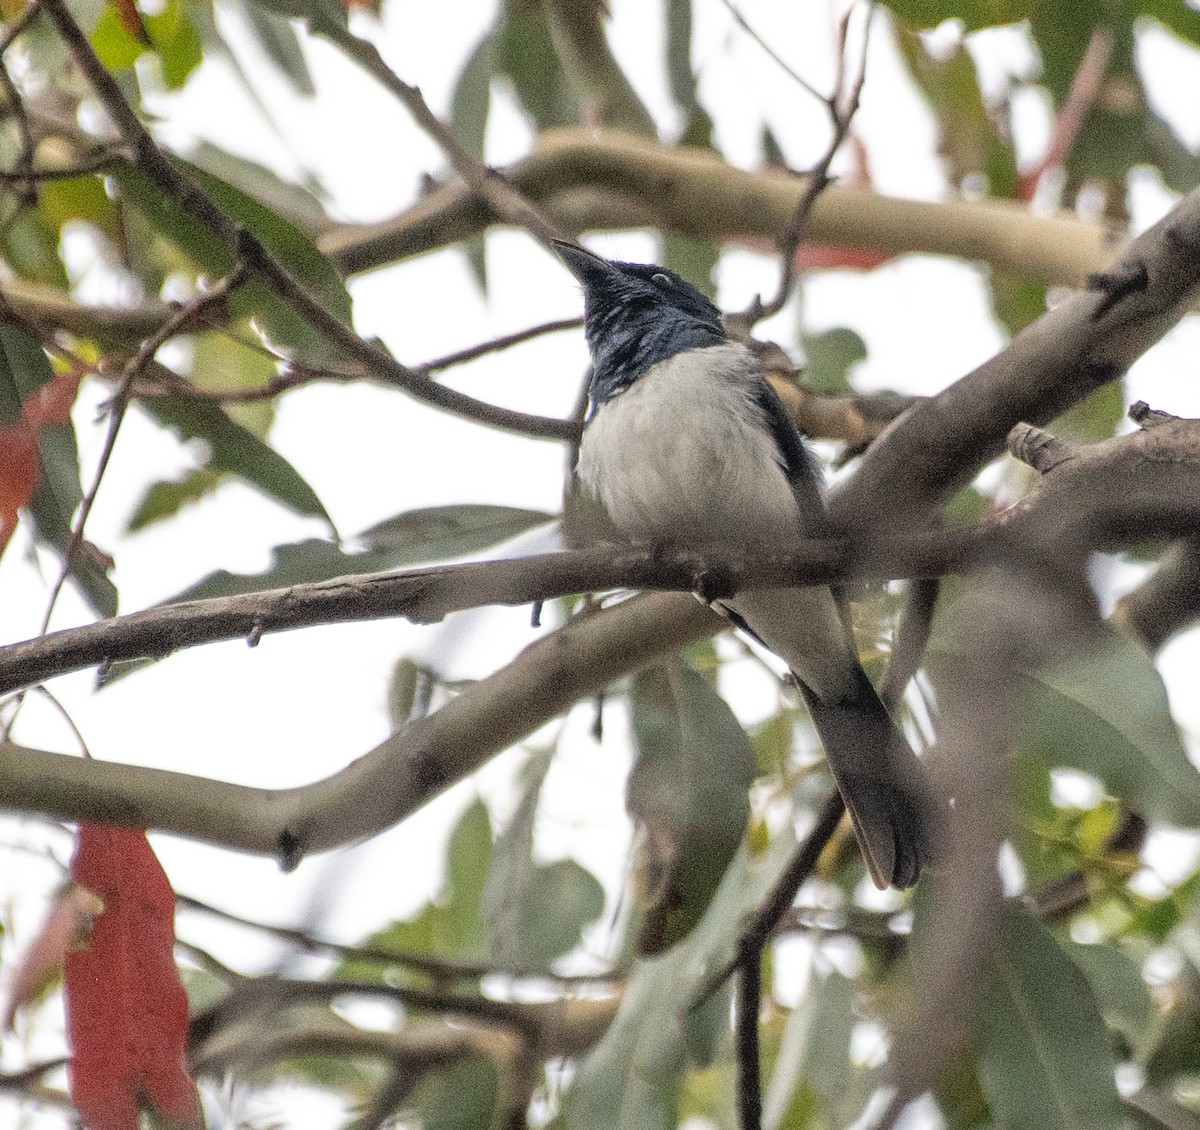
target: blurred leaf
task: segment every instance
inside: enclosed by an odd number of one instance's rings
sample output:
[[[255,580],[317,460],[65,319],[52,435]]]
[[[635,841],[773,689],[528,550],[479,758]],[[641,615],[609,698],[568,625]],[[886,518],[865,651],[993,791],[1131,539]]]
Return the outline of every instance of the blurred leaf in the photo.
[[[1021,753],[1049,766],[1067,766],[1098,776],[1115,796],[1150,819],[1178,825],[1200,825],[1200,776],[1188,759],[1170,712],[1166,691],[1149,655],[1135,642],[1114,631],[1087,655],[1064,665],[1028,675],[1015,736]]]
[[[86,176],[76,178],[48,181],[40,185],[39,206],[42,217],[52,229],[59,230],[69,221],[76,220],[89,222],[111,238],[117,237],[116,211],[104,188],[103,179],[98,176]]]
[[[390,568],[459,557],[496,545],[526,530],[553,520],[553,515],[542,511],[486,504],[457,504],[408,511],[370,527],[358,536],[370,552],[387,554]]]
[[[4,261],[20,276],[66,292],[71,284],[59,255],[59,232],[46,221],[38,210],[23,208],[4,227],[2,240]]]
[[[981,28],[1014,23],[1028,17],[1036,5],[1034,0],[884,0],[885,6],[892,10],[900,20],[914,28],[931,29],[950,19],[961,19],[967,31],[977,30]]]
[[[313,32],[329,37],[337,41],[348,34],[348,18],[347,7],[338,0],[252,0],[266,10],[281,16],[306,22]]]
[[[764,1126],[786,1125],[785,1116],[797,1098],[807,1107],[813,1097],[826,1125],[850,1125],[860,1112],[860,1087],[850,1087],[853,1072],[850,1056],[850,1038],[855,1021],[854,1000],[854,983],[833,969],[822,975],[814,976],[805,997],[789,1014],[764,1102]]]
[[[1124,1037],[1131,1049],[1137,1049],[1148,1034],[1155,1011],[1148,986],[1142,975],[1141,965],[1115,942],[1090,945],[1070,944],[1064,947],[1070,957],[1086,976],[1107,1023]]]
[[[495,67],[494,32],[489,32],[477,45],[461,71],[452,95],[450,117],[451,130],[464,149],[479,161],[484,160],[486,130],[491,104],[491,85]],[[482,295],[487,296],[486,232],[482,232],[467,241],[463,245],[473,277]]]
[[[507,0],[505,12],[495,32],[496,69],[510,79],[520,102],[541,130],[576,124],[579,119],[578,101],[559,60],[541,4],[524,0]]]
[[[729,991],[723,988],[697,1015],[688,1010],[706,976],[729,958],[744,916],[756,907],[789,859],[796,843],[788,833],[778,837],[768,852],[752,859],[744,849],[736,855],[703,919],[684,941],[660,958],[638,961],[623,996],[617,1016],[602,1040],[582,1062],[564,1101],[564,1124],[572,1130],[613,1130],[614,1126],[650,1130],[677,1130],[681,1082],[689,1047],[713,1047],[714,1039],[687,1032],[695,1023],[727,1030]]]
[[[1126,417],[1126,404],[1125,391],[1121,381],[1109,383],[1094,392],[1067,412],[1056,418],[1054,425],[1056,434],[1080,443],[1094,443],[1113,437]]]
[[[106,4],[91,37],[92,46],[107,69],[114,71],[131,67],[138,58],[150,48],[134,36],[126,26],[115,4]]]
[[[1052,1130],[1121,1130],[1125,1125],[1123,1108],[1114,1083],[1114,1058],[1101,1014],[1086,978],[1063,951],[1047,928],[1011,902],[1006,906],[1003,939],[993,973],[993,981],[979,1007],[979,1078],[997,1125]]]
[[[139,402],[141,408],[161,424],[171,429],[183,440],[202,439],[208,446],[207,470],[235,475],[300,516],[317,518],[332,526],[331,519],[314,491],[285,458],[245,428],[233,421],[217,404],[208,401],[153,397]],[[155,512],[148,495],[140,503],[131,522],[130,529],[142,528],[167,515]]]
[[[185,473],[183,478],[177,481],[159,481],[146,490],[126,525],[126,531],[130,533],[137,532],[157,523],[174,517],[188,506],[215,492],[227,479],[226,475],[206,467],[200,467]]]
[[[795,713],[791,709],[781,708],[754,729],[750,736],[756,759],[756,776],[763,777],[784,773],[790,765],[794,742]]]
[[[1014,336],[1046,312],[1047,289],[1044,283],[1036,279],[1004,271],[991,270],[988,277],[989,291],[994,314],[1009,335]],[[1119,383],[1107,387],[1120,388]]]
[[[627,806],[642,835],[649,904],[639,946],[642,952],[660,953],[685,937],[703,915],[745,833],[749,809],[748,790],[756,771],[754,749],[734,714],[706,680],[678,661],[645,669],[634,676],[630,690],[630,708],[637,755],[627,784]]]
[[[246,194],[193,165],[175,159],[182,173],[205,193],[226,215],[244,225],[310,294],[341,321],[350,322],[351,303],[342,278],[305,233]],[[114,165],[111,172],[123,195],[142,212],[159,235],[183,251],[201,271],[217,278],[227,275],[235,266],[235,253],[186,208],[160,191],[136,166],[122,162]],[[273,344],[299,354],[311,364],[333,364],[342,357],[323,334],[317,333],[292,307],[261,281],[252,277],[231,294],[227,303],[233,318],[252,317]]]
[[[482,894],[492,857],[492,831],[487,806],[477,797],[465,810],[451,835],[447,849],[445,884],[440,894],[409,919],[392,923],[362,943],[373,949],[429,957],[444,961],[481,962],[487,960],[487,939],[481,915]],[[396,970],[379,961],[348,958],[339,965],[334,975],[336,979],[359,981],[390,981]]]
[[[316,94],[313,81],[302,46],[291,21],[255,3],[239,3],[238,6],[245,16],[247,24],[257,44],[283,75],[297,95],[308,98]]]
[[[214,332],[201,334],[192,338],[193,353],[190,375],[191,383],[204,390],[252,390],[264,388],[277,374],[279,366],[274,358],[237,340],[226,333]],[[241,426],[265,441],[275,416],[275,401],[265,399],[254,402],[222,405],[222,411]]]
[[[417,1085],[404,1109],[419,1118],[419,1130],[490,1130],[495,1124],[500,1082],[495,1064],[484,1055],[476,1054],[461,1059],[445,1070],[426,1074]],[[407,1118],[404,1125],[413,1125]]]
[[[1017,194],[1018,178],[1015,153],[1011,142],[998,128],[983,98],[974,61],[961,41],[944,55],[934,56],[915,33],[902,31],[897,40],[910,74],[928,102],[939,128],[938,152],[945,164],[950,181],[958,189],[973,176],[985,177],[988,195],[1009,199]]]
[[[1149,1034],[1143,1063],[1146,1080],[1151,1085],[1167,1083],[1180,1076],[1200,1075],[1200,976],[1192,965],[1186,964],[1174,983],[1170,1004]]]
[[[521,800],[509,825],[496,841],[482,901],[482,914],[487,925],[491,958],[501,968],[542,969],[580,944],[582,933],[604,910],[604,891],[597,879],[573,859],[541,864],[534,859],[534,828],[541,788],[551,763],[551,753],[536,753],[524,767]]]
[[[145,22],[159,57],[163,81],[168,90],[176,91],[182,88],[203,59],[203,43],[195,26],[189,18],[179,0],[171,0],[160,14],[146,17]]]
[[[228,152],[206,141],[202,141],[189,152],[189,158],[195,166],[237,188],[304,230],[317,230],[329,223],[329,218],[319,196],[319,186],[311,188],[283,179],[280,175],[265,166]]]
[[[821,332],[803,335],[802,342],[805,358],[803,368],[804,384],[815,391],[825,393],[841,393],[851,390],[850,373],[853,367],[867,358],[868,352],[865,343],[859,334],[849,328],[837,327]]]
[[[261,574],[235,574],[222,570],[212,573],[164,603],[248,593],[351,574],[374,572],[447,559],[490,547],[536,525],[553,520],[550,514],[504,507],[464,505],[431,508],[409,512],[390,521],[395,537],[385,537],[379,545],[371,543],[371,530],[359,537],[368,543],[364,552],[348,553],[332,542],[315,539],[274,547],[272,564]],[[412,532],[409,538],[400,536],[405,526]]]

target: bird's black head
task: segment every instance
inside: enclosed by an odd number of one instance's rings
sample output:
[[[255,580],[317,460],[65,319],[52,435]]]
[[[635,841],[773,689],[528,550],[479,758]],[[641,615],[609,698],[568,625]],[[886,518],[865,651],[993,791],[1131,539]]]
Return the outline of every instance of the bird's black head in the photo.
[[[707,297],[672,271],[656,265],[613,262],[573,244],[555,240],[555,250],[583,286],[585,295],[585,333],[593,359],[592,400],[597,406],[638,379],[653,365],[688,349],[723,343],[726,339],[719,310]]]

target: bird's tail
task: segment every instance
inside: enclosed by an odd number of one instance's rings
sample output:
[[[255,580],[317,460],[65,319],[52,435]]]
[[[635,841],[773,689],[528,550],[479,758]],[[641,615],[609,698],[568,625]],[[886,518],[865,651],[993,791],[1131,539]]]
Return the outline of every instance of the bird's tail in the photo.
[[[868,679],[860,667],[853,692],[834,701],[821,699],[797,677],[797,682],[825,750],[833,775],[846,805],[869,872],[877,887],[909,888],[915,884],[923,867],[933,860],[935,853],[936,815],[920,763]]]

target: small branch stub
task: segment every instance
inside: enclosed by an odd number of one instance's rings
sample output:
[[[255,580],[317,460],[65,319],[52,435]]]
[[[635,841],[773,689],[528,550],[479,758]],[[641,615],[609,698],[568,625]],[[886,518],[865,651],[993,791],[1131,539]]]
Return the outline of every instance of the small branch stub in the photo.
[[[1064,441],[1042,429],[1026,423],[1018,423],[1008,434],[1006,445],[1010,453],[1043,475],[1076,456],[1077,452],[1075,446]]]
[[[1172,414],[1150,408],[1147,402],[1140,400],[1131,405],[1128,411],[1129,418],[1141,428],[1146,429],[1177,421],[1181,418]]]

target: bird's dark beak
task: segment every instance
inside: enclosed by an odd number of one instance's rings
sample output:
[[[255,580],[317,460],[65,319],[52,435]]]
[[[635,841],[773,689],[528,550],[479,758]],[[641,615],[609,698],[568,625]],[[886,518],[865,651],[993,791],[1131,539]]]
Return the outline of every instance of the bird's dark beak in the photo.
[[[609,261],[579,245],[555,239],[552,246],[560,258],[576,278],[587,288],[595,286],[612,277],[616,269]]]

